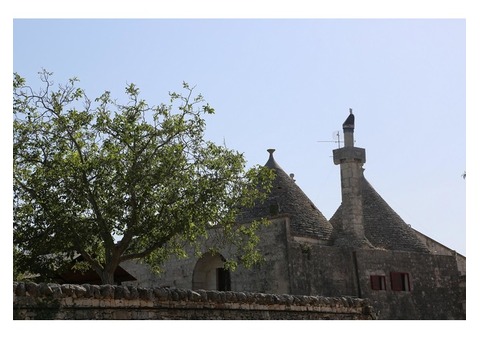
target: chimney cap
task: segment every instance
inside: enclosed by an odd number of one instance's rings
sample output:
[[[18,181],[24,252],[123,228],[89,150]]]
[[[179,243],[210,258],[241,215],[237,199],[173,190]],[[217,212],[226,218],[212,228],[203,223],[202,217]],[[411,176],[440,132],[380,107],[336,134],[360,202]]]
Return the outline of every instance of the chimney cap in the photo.
[[[270,168],[274,168],[281,169],[281,168],[276,162],[274,158],[273,154],[275,151],[275,149],[272,148],[268,149],[267,150],[269,154],[269,158],[266,164],[264,165]]]
[[[354,125],[355,118],[352,112],[352,109],[350,109],[350,113],[349,115],[343,124],[343,129],[354,129]]]

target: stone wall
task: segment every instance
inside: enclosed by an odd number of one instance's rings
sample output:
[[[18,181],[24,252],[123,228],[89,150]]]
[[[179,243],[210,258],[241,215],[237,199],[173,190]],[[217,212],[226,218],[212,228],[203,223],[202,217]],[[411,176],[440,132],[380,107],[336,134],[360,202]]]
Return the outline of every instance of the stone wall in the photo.
[[[292,285],[291,294],[297,294],[331,296],[357,296],[358,291],[353,258],[351,250],[338,247],[331,247],[320,245],[294,242],[290,242],[288,251],[289,259],[289,265],[291,269]]]
[[[463,279],[459,274],[455,257],[449,256],[397,251],[371,250],[357,250],[355,254],[358,265],[358,275],[360,287],[359,297],[366,298],[371,301],[376,311],[380,312],[378,319],[406,319],[429,320],[438,319],[445,320],[466,318],[464,302],[465,298],[465,287],[462,283]],[[408,273],[410,286],[409,291],[393,291],[391,285],[391,272],[401,272]],[[384,275],[386,282],[386,290],[371,290],[370,275]]]
[[[104,285],[39,284],[27,282],[13,282],[13,311],[14,319],[25,320],[41,319],[72,320],[171,320],[177,319],[218,320],[232,319],[237,320],[363,320],[374,319],[375,314],[368,300],[346,297],[329,298],[317,296],[304,296],[235,292],[227,292],[162,288],[143,288],[122,286]]]
[[[314,244],[291,242],[288,251],[292,275],[292,294],[299,294],[329,296],[351,296],[368,299],[377,313],[377,318],[390,320],[401,319],[440,319],[444,320],[453,319],[466,319],[465,305],[466,298],[465,276],[459,275],[456,258],[452,256],[400,251],[389,251],[377,249],[358,249],[354,251],[344,248],[328,247]],[[403,291],[392,291],[391,272],[408,273],[410,289]],[[373,290],[371,284],[371,275],[384,276],[386,286],[381,290]]]
[[[287,248],[287,227],[291,221],[287,217],[272,219],[269,225],[258,230],[258,234],[262,241],[258,247],[265,260],[249,269],[240,264],[236,270],[231,272],[231,289],[235,291],[258,292],[266,293],[285,294],[291,293]],[[125,284],[143,287],[153,287],[164,286],[185,289],[192,289],[192,278],[195,266],[198,260],[193,254],[193,249],[187,248],[188,258],[182,259],[173,257],[164,263],[160,274],[154,274],[147,266],[135,261],[122,262],[122,267],[138,279]],[[226,257],[234,257],[235,249],[222,249],[220,254]],[[210,237],[202,247],[202,251],[207,252],[211,244],[215,237]]]

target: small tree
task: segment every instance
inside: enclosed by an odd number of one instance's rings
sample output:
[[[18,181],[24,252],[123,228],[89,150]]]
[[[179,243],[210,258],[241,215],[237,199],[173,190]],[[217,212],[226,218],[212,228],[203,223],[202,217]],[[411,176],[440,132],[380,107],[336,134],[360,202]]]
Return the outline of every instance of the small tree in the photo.
[[[15,73],[13,84],[13,108],[14,246],[16,250],[16,268],[35,273],[44,273],[56,269],[75,254],[81,254],[89,268],[93,268],[105,284],[114,282],[114,271],[121,262],[132,259],[141,259],[156,267],[170,254],[185,255],[184,247],[186,242],[198,245],[200,240],[208,235],[209,229],[221,230],[224,240],[234,244],[241,254],[241,260],[248,266],[259,258],[255,246],[259,239],[254,235],[259,223],[239,227],[234,221],[240,209],[264,198],[270,187],[273,174],[268,169],[258,166],[246,170],[243,154],[204,140],[205,123],[204,116],[215,112],[187,83],[182,84],[185,94],[170,93],[170,103],[151,107],[139,97],[139,89],[131,83],[126,88],[128,103],[120,105],[106,92],[92,102],[78,86],[75,78],[53,90],[52,73],[41,71],[39,76],[45,88],[34,92],[22,77]],[[236,259],[228,259],[231,266],[236,264]]]

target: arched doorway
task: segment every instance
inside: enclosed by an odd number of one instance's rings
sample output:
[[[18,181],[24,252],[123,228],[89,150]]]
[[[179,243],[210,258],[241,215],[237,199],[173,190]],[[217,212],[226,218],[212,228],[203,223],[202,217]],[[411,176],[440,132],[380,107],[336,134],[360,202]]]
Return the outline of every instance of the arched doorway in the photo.
[[[225,269],[224,266],[225,261],[224,257],[219,254],[205,253],[196,263],[193,274],[192,290],[201,289],[208,290],[229,291],[231,286],[230,279],[230,274],[229,270]]]

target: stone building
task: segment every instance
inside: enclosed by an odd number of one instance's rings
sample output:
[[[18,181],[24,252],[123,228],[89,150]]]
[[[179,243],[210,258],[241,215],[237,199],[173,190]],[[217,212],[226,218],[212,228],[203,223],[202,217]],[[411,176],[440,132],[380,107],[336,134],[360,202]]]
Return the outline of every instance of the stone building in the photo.
[[[370,299],[379,319],[465,319],[465,292],[466,258],[423,234],[410,227],[382,198],[364,176],[363,165],[366,161],[365,149],[354,146],[354,116],[351,112],[343,125],[344,147],[333,150],[334,163],[340,166],[341,177],[342,203],[329,221],[275,160],[273,149],[268,150],[270,154],[265,166],[275,170],[276,174],[272,190],[267,200],[244,212],[239,217],[239,222],[246,223],[265,216],[272,223],[258,233],[261,239],[259,248],[265,260],[251,269],[240,267],[231,273],[223,268],[224,258],[221,254],[211,254],[207,252],[200,258],[193,257],[183,260],[173,259],[165,264],[165,272],[160,276],[153,275],[148,268],[132,262],[122,265],[137,278],[136,284],[143,286],[166,286],[189,289],[225,290],[279,294],[306,295],[317,295],[329,297],[349,296]],[[222,255],[229,255],[227,248]]]

